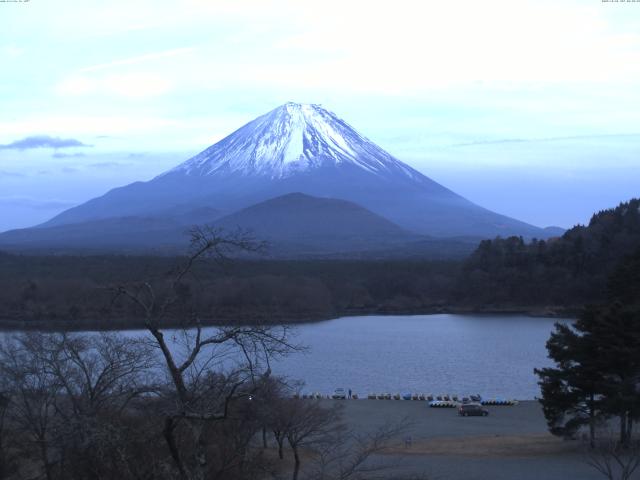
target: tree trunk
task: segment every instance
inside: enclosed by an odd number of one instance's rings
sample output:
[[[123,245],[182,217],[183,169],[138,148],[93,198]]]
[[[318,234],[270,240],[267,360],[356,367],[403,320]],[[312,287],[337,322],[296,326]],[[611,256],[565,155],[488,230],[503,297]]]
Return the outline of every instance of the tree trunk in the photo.
[[[175,464],[180,474],[180,478],[183,480],[187,480],[188,478],[183,464],[180,455],[179,451],[175,442],[174,433],[176,425],[174,421],[170,416],[165,419],[165,425],[163,431],[163,435]]]
[[[267,441],[267,434],[266,427],[263,426],[262,429],[262,434],[263,448],[266,449],[268,448]]]
[[[589,403],[589,430],[590,438],[589,443],[591,449],[595,448],[595,419],[594,398],[594,394],[591,393]]]
[[[292,447],[294,455],[294,463],[293,480],[298,480],[299,471],[300,467],[300,460],[297,447]]]
[[[627,443],[627,417],[626,412],[622,412],[620,415],[620,444],[624,447]]]
[[[45,440],[40,440],[40,450],[46,477],[47,480],[53,480],[52,470],[51,472],[51,466],[49,462],[47,445]]]
[[[278,447],[278,455],[281,461],[282,459],[283,461],[283,450],[284,436],[278,432],[274,432],[274,436],[276,440]]]
[[[196,443],[195,452],[196,469],[195,480],[205,480],[207,469],[207,458],[206,445],[204,441],[204,435],[203,433],[204,427],[199,421],[195,421],[192,425],[195,436],[195,445]]]
[[[164,336],[162,332],[156,328],[150,326],[150,322],[148,322],[147,328],[150,333],[155,337],[159,347],[165,359],[166,364],[178,395],[182,403],[186,403],[187,397],[187,390],[182,373],[177,366],[174,360],[173,356],[164,339]]]

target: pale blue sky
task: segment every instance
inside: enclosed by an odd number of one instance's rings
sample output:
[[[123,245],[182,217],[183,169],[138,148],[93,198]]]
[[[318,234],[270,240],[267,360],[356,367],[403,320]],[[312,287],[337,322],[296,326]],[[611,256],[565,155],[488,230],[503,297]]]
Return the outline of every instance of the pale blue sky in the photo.
[[[567,227],[588,220],[591,213],[640,193],[640,3],[604,3],[599,0],[396,1],[392,2],[336,1],[110,1],[56,2],[33,0],[26,3],[0,3],[0,230],[36,224],[69,207],[134,180],[146,180],[198,152],[253,118],[287,101],[321,103],[400,159],[483,206],[541,226],[556,224]],[[80,141],[84,146],[55,147],[57,139]],[[13,144],[37,135],[39,139]]]

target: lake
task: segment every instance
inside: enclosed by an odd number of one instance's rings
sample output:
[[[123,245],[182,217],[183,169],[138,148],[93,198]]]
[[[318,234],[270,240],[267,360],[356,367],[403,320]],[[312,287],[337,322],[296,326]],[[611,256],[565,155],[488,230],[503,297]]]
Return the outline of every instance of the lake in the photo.
[[[476,315],[436,314],[409,316],[374,316],[344,317],[326,321],[295,325],[292,342],[308,347],[307,352],[294,354],[272,363],[273,373],[306,382],[302,392],[318,392],[329,395],[337,387],[351,389],[362,397],[370,393],[396,393],[455,394],[465,396],[478,393],[485,397],[501,397],[521,399],[532,399],[540,394],[533,368],[552,365],[547,356],[545,345],[555,321],[571,321],[516,315]],[[139,337],[147,333],[139,330],[122,332],[127,336]]]
[[[535,318],[522,315],[439,315],[346,317],[317,323],[300,325],[296,329],[296,341],[310,347],[307,353],[293,355],[278,362],[273,368],[274,372],[306,381],[305,392],[331,393],[336,387],[350,388],[362,396],[370,392],[409,392],[465,395],[479,393],[486,397],[504,397],[520,399],[532,399],[540,394],[533,368],[551,365],[544,345],[557,319]]]

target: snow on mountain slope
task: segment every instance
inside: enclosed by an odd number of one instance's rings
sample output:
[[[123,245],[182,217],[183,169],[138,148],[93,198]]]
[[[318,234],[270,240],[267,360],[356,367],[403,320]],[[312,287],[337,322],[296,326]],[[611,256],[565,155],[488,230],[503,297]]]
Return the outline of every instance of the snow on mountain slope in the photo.
[[[180,173],[192,176],[207,176],[225,174],[257,175],[275,179],[286,178],[296,173],[308,171],[324,166],[349,164],[374,174],[384,176],[402,175],[412,179],[418,179],[423,176],[410,167],[396,159],[369,140],[362,136],[353,128],[334,114],[318,105],[300,104],[289,102],[257,118],[199,154],[164,174]]]

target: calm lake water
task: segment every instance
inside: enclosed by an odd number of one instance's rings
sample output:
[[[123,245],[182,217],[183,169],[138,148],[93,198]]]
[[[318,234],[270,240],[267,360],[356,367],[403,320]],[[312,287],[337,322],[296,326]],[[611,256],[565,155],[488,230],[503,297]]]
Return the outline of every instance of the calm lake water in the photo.
[[[441,315],[345,317],[318,323],[301,325],[296,330],[297,341],[310,347],[307,353],[294,355],[277,363],[273,369],[277,373],[304,380],[306,384],[304,391],[330,393],[337,387],[350,388],[362,396],[370,392],[409,392],[464,395],[479,393],[486,397],[504,397],[522,399],[532,399],[540,394],[533,368],[551,365],[544,345],[557,319],[535,318],[517,315]]]
[[[293,330],[293,342],[308,347],[306,352],[293,354],[272,364],[273,373],[306,382],[302,392],[318,392],[329,395],[337,387],[350,388],[361,396],[371,393],[420,393],[469,395],[479,393],[485,397],[501,397],[521,399],[532,399],[540,394],[533,368],[551,365],[544,345],[557,319],[536,318],[520,315],[464,315],[440,314],[412,316],[374,316],[346,317],[315,323],[297,325]],[[134,338],[149,335],[143,331],[125,331],[124,335]]]

